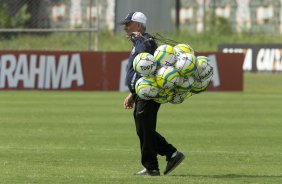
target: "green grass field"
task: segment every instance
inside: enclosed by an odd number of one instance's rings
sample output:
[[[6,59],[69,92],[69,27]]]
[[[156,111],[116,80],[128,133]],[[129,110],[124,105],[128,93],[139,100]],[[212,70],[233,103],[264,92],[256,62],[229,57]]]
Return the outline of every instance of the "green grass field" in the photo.
[[[84,92],[0,91],[0,183],[56,183],[129,184],[138,183],[146,184],[150,183],[159,184],[185,183],[194,184],[233,184],[241,183],[278,184],[282,183],[282,82],[282,74],[254,74],[246,73],[244,77],[244,92],[207,92],[193,96],[180,105],[164,104],[160,109],[157,130],[186,155],[186,160],[173,172],[169,176],[153,177],[138,177],[131,175],[142,168],[140,162],[139,144],[132,117],[132,111],[123,109],[123,100],[127,93],[113,92]],[[161,171],[165,166],[165,157],[159,157]]]

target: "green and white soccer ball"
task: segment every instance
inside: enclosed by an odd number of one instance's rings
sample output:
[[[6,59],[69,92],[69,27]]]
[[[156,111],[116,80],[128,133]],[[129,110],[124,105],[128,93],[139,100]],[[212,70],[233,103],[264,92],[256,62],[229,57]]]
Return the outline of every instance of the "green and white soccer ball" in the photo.
[[[154,57],[157,63],[158,67],[165,66],[173,66],[176,61],[176,57],[174,48],[170,45],[164,44],[166,45],[162,45],[157,48],[154,53]]]
[[[155,60],[153,55],[149,53],[143,52],[141,53],[140,53],[134,58],[133,63],[133,69],[142,76],[153,76],[156,70],[157,64],[157,62]]]
[[[181,43],[182,44],[178,44],[175,46],[174,47],[177,57],[178,56],[184,53],[188,53],[194,55],[194,50],[191,46],[187,44]]]
[[[187,53],[183,53],[177,57],[177,60],[175,64],[175,68],[177,69],[181,76],[186,77],[190,76],[195,73],[195,72],[197,68],[195,62],[196,64],[196,59],[194,55]]]
[[[192,89],[194,81],[195,81],[193,77],[191,76],[187,77],[180,77],[179,83],[178,84],[175,89],[176,91],[181,93],[188,92]]]
[[[213,76],[213,69],[209,62],[210,61],[208,57],[204,56],[198,56],[196,59],[196,70],[193,75],[196,80],[202,82],[200,81],[204,81],[209,78]]]
[[[152,99],[158,96],[159,89],[155,80],[153,77],[140,77],[142,78],[138,79],[135,85],[135,89],[136,93],[141,99],[148,100]]]
[[[156,75],[156,82],[159,87],[163,89],[168,89],[170,90],[177,86],[179,82],[180,78],[180,76],[178,72],[174,67],[170,66],[164,66],[157,70]]]
[[[194,82],[190,91],[195,94],[196,94],[206,91],[206,89],[207,89],[212,78],[212,76],[210,76],[210,77],[204,80],[200,81],[195,80],[195,82]]]

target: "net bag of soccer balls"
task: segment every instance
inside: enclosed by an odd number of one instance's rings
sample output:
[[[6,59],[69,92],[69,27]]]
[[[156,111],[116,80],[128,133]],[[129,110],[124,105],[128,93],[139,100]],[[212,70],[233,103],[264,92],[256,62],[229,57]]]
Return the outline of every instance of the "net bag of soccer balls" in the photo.
[[[165,44],[158,47],[154,53],[154,55],[144,52],[140,53],[134,58],[133,65],[134,70],[142,76],[136,83],[135,88],[136,94],[141,98],[147,100],[153,100],[159,103],[166,103],[179,104],[192,95],[200,93],[207,89],[213,75],[213,69],[210,64],[209,58],[204,56],[195,56],[193,48],[187,44],[180,44],[173,46]]]

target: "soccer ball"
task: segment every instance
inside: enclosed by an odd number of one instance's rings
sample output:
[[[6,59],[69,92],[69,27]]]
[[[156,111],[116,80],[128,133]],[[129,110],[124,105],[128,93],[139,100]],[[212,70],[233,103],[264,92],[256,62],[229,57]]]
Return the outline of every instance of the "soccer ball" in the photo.
[[[212,76],[210,76],[210,77],[202,81],[197,81],[197,80],[193,83],[192,87],[191,92],[196,94],[204,91],[207,89],[212,78]]]
[[[138,79],[135,85],[135,89],[136,93],[140,98],[145,100],[149,100],[156,97],[159,91],[159,90],[156,83],[155,79],[151,77],[140,77],[142,78]]]
[[[180,77],[179,83],[178,84],[175,89],[178,92],[186,92],[190,91],[193,86],[194,80],[195,79],[191,76],[187,77]]]
[[[175,64],[175,68],[179,71],[180,75],[185,77],[190,76],[196,71],[195,59],[196,60],[194,55],[186,53],[184,53],[177,57],[177,60]]]
[[[194,55],[194,50],[190,45],[186,44],[182,44],[184,43],[180,44],[176,44],[178,45],[174,46],[175,52],[176,50],[176,55],[178,56],[184,53],[188,53]]]
[[[170,90],[166,89],[162,90],[160,90],[155,98],[153,98],[154,101],[158,103],[165,104],[163,103],[167,103],[172,100],[173,94],[174,93]]]
[[[172,96],[171,101],[170,99],[169,103],[174,104],[179,104],[183,102],[187,96],[188,96],[189,92],[179,92],[175,91]]]
[[[133,63],[133,69],[138,73],[142,75],[140,76],[151,76],[153,75],[155,71],[157,66],[157,62],[155,61],[154,56],[149,53],[143,52],[141,53],[140,53],[134,58]]]
[[[197,68],[193,75],[196,80],[200,81],[200,82],[205,80],[209,78],[213,75],[213,69],[211,65],[209,63],[209,58],[204,56],[198,56],[196,59],[196,68]]]
[[[156,77],[156,82],[159,87],[165,89],[171,89],[177,86],[178,85],[180,76],[178,72],[174,67],[170,66],[164,66],[166,67],[161,67],[161,68],[157,70]]]
[[[157,48],[154,53],[154,57],[156,61],[158,66],[173,66],[176,61],[176,57],[174,48],[172,46],[168,45],[164,44],[166,45],[162,45]]]

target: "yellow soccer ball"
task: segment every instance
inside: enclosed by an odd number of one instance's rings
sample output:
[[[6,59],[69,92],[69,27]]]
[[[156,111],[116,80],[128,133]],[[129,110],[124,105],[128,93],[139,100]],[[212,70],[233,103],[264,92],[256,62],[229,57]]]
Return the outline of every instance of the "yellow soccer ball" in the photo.
[[[191,76],[195,72],[197,68],[196,67],[196,59],[194,55],[187,53],[183,53],[177,57],[177,60],[174,67],[178,70],[181,76],[186,77]]]
[[[133,68],[135,71],[143,76],[151,76],[153,75],[155,71],[157,66],[157,62],[155,61],[154,56],[149,53],[143,52],[141,53],[140,53],[134,58],[133,63]]]
[[[191,76],[187,77],[180,77],[180,78],[179,82],[175,89],[176,91],[181,93],[185,92],[189,92],[193,86],[195,80],[193,80],[195,79]]]
[[[138,79],[135,85],[135,91],[137,95],[141,98],[145,100],[149,100],[154,98],[157,97],[159,90],[159,89],[155,80],[153,77],[140,77],[142,78]]]
[[[180,79],[180,75],[176,69],[174,67],[170,66],[164,66],[166,67],[161,67],[161,68],[157,70],[156,75],[156,82],[159,87],[163,89],[172,89],[178,85]]]
[[[159,67],[164,66],[173,66],[176,61],[176,57],[174,48],[170,45],[164,44],[166,45],[162,45],[157,48],[154,53],[154,57]]]
[[[206,89],[207,89],[212,78],[212,76],[210,76],[210,77],[202,81],[197,81],[196,79],[192,86],[191,91],[191,92],[196,94],[206,91]]]
[[[152,99],[156,102],[159,103],[163,104],[166,103],[167,103],[172,100],[173,95],[173,91],[166,89],[162,90],[159,90],[159,91],[156,97]]]
[[[204,81],[209,78],[213,76],[213,69],[211,65],[210,66],[210,61],[208,57],[204,56],[198,56],[196,59],[196,70],[193,75],[196,80],[202,82],[200,81]]]
[[[177,57],[178,56],[184,53],[188,53],[194,55],[194,50],[191,46],[187,44],[181,43],[182,44],[178,44],[175,46],[174,47]]]

